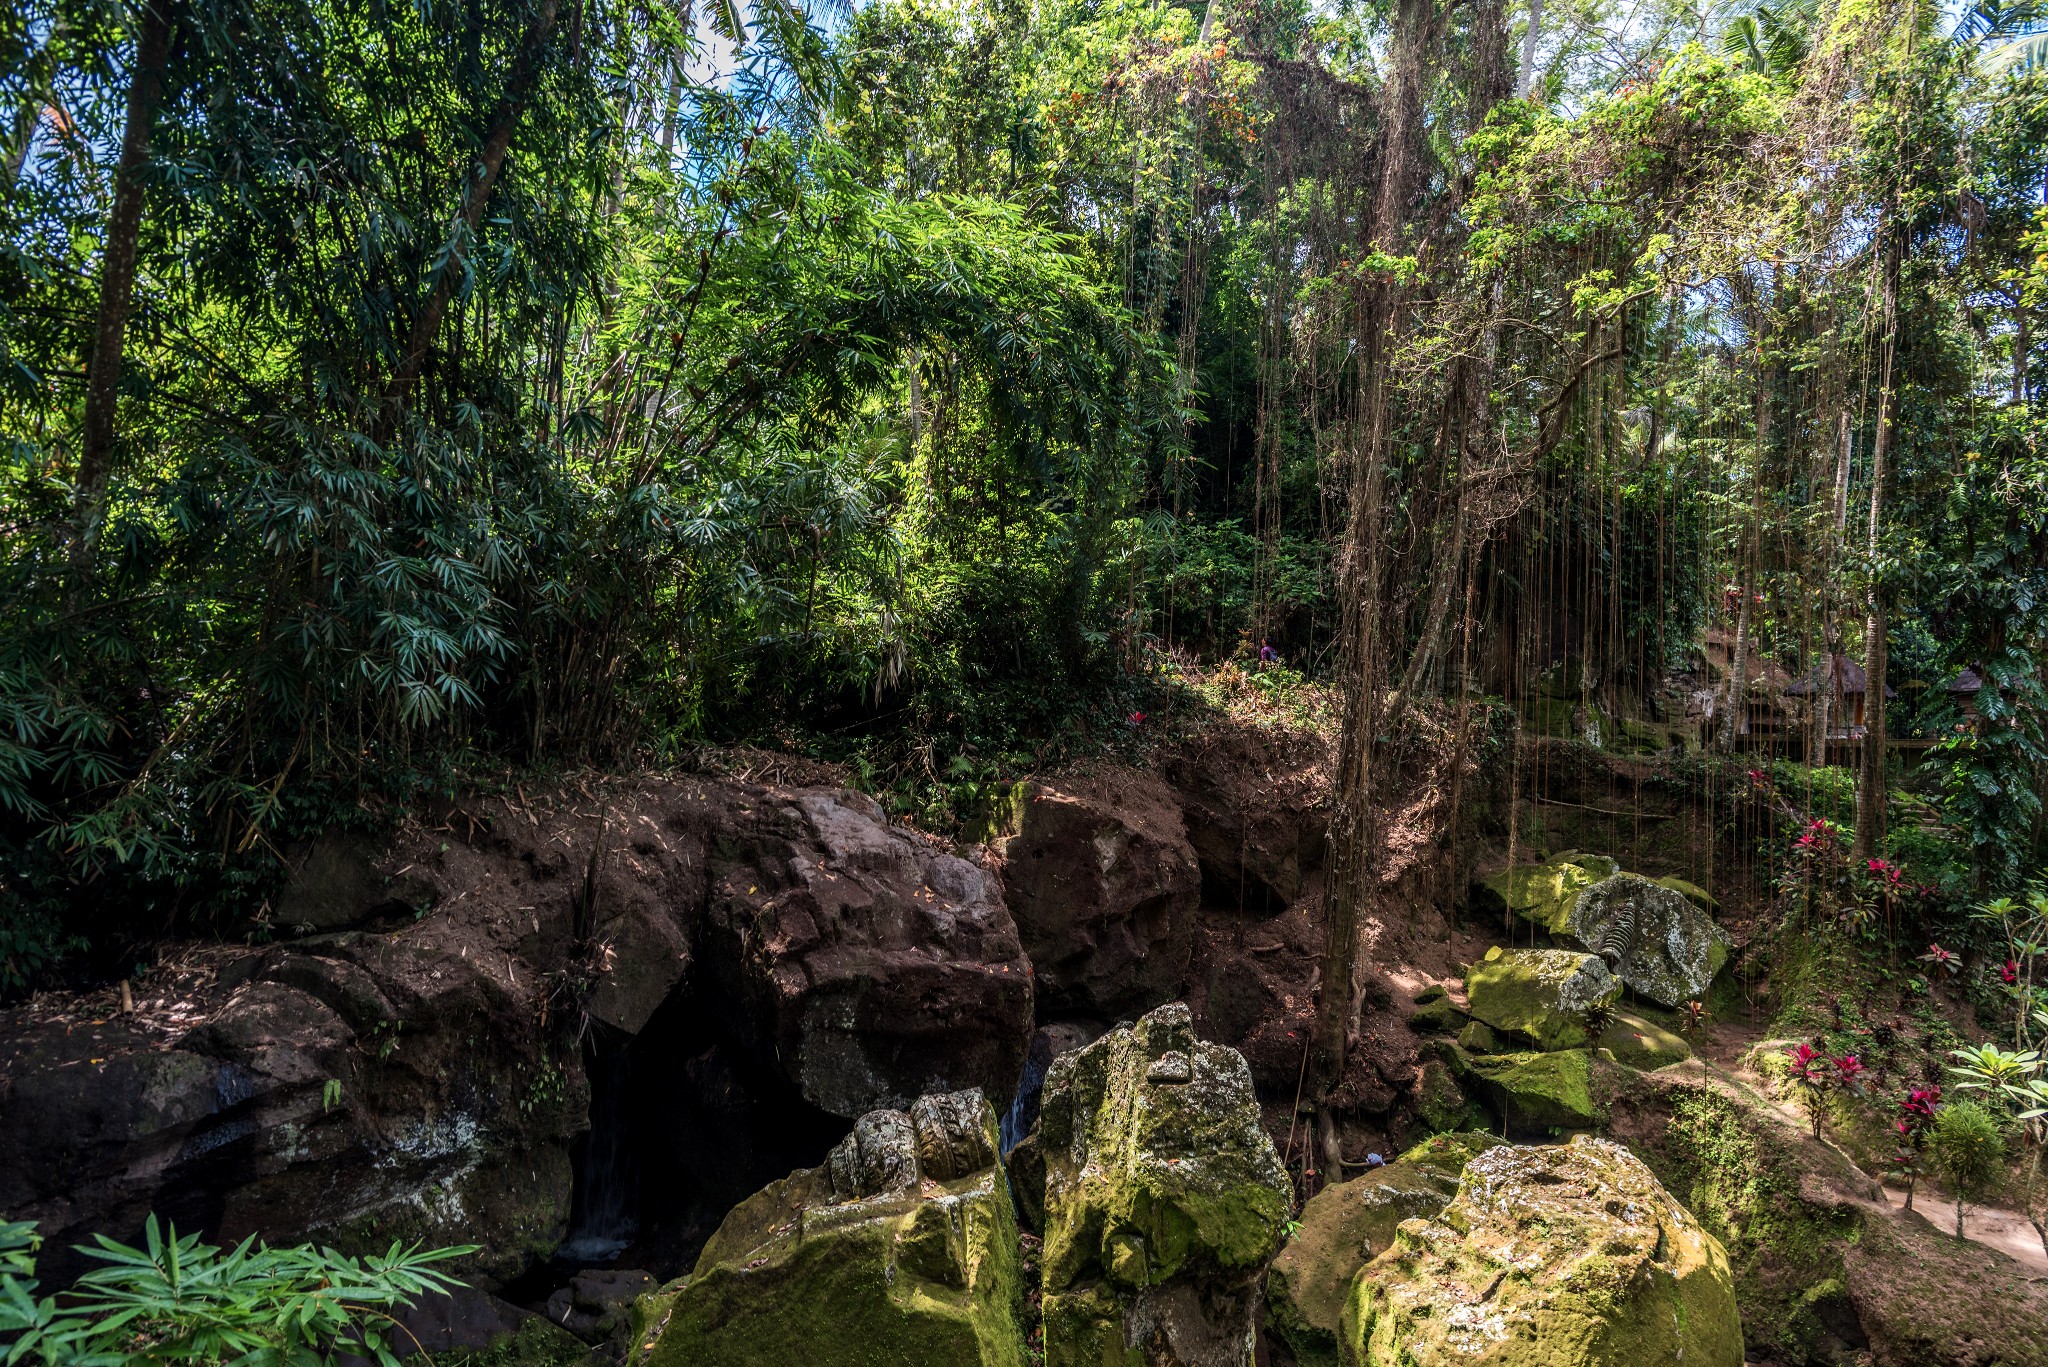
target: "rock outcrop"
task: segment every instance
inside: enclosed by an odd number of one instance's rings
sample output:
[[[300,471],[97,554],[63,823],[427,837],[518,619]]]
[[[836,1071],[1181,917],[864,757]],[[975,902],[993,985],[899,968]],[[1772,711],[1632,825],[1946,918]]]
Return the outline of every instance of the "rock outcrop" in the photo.
[[[481,1245],[461,1274],[492,1287],[548,1253],[565,1234],[571,1203],[570,1141],[589,1122],[582,1074],[561,1069],[535,1021],[544,992],[539,977],[486,937],[471,939],[466,953],[430,920],[396,937],[351,932],[242,957],[171,1000],[143,995],[132,1014],[111,1014],[74,1031],[64,1022],[34,1023],[11,1040],[0,1088],[0,1209],[41,1226],[53,1280],[81,1270],[61,1253],[99,1231],[129,1239],[152,1210],[179,1226],[229,1240],[258,1232],[274,1244],[310,1237],[351,1249],[384,1249],[394,1241]]]
[[[1300,1367],[1337,1367],[1343,1312],[1352,1281],[1367,1262],[1392,1245],[1398,1227],[1404,1220],[1434,1218],[1456,1196],[1463,1167],[1473,1156],[1506,1142],[1483,1132],[1437,1135],[1407,1150],[1395,1161],[1356,1178],[1324,1188],[1305,1204],[1288,1243],[1272,1261],[1267,1280],[1266,1330],[1284,1341]]]
[[[1003,842],[1003,893],[1035,972],[1041,1012],[1088,1015],[1106,1019],[1159,1004],[1182,991],[1195,938],[1201,894],[1201,872],[1171,792],[1155,778],[1133,772],[1118,772],[1093,778],[1027,784],[1019,804],[1017,833]]]
[[[1247,1367],[1261,1272],[1276,1248],[1291,1205],[1291,1184],[1260,1121],[1249,1070],[1237,1052],[1195,1038],[1186,1006],[1176,1002],[1055,1061],[1046,1082],[1037,1138],[1045,1168],[1044,1335],[1047,1367],[1097,1367],[1101,1364],[1172,1364],[1176,1367]]]
[[[1162,755],[1162,770],[1176,790],[1189,839],[1199,860],[1209,905],[1255,916],[1275,914],[1300,897],[1324,859],[1327,843],[1329,786],[1327,738],[1311,729],[1296,730],[1262,727],[1218,727]]]
[[[1018,1077],[1033,1015],[1032,972],[996,877],[934,842],[888,823],[874,800],[857,793],[808,791],[790,795],[768,794],[741,818],[712,825],[706,845],[709,903],[698,953],[746,1010],[760,1062],[781,1068],[811,1104],[850,1119],[876,1107],[901,1106],[924,1092],[972,1086],[1006,1097]]]
[[[1691,1059],[1694,1053],[1684,1039],[1638,1014],[1622,1012],[1606,1027],[1596,1043],[1609,1051],[1616,1062],[1643,1071],[1649,1071]]]
[[[721,1116],[803,1114],[808,1133],[927,1092],[977,1087],[1007,1098],[1016,1084],[1033,1015],[1032,976],[994,873],[888,821],[870,798],[840,790],[770,786],[706,777],[553,795],[545,802],[480,801],[401,830],[372,858],[357,841],[332,842],[307,868],[349,865],[348,893],[294,918],[357,927],[248,951],[201,949],[136,985],[131,1013],[114,996],[64,1012],[43,1001],[0,1014],[0,1211],[41,1224],[53,1277],[75,1270],[61,1252],[99,1232],[132,1240],[149,1210],[224,1240],[258,1232],[274,1243],[312,1237],[349,1249],[386,1248],[393,1239],[482,1246],[460,1275],[493,1288],[557,1248],[572,1214],[572,1142],[591,1124],[582,1021],[629,1040],[686,997],[706,1023],[660,1085],[679,1089],[704,1057],[744,1094],[719,1098]],[[831,1138],[758,1172],[756,1136],[719,1134],[741,1180],[699,1204],[717,1213],[768,1176],[821,1155]],[[654,1160],[691,1178],[690,1146],[714,1139],[674,1134]]]
[[[1743,1342],[1728,1261],[1723,1249],[1627,1149],[1609,1141],[1582,1137],[1562,1146],[1494,1148],[1467,1163],[1458,1196],[1436,1218],[1403,1222],[1391,1247],[1366,1266],[1352,1286],[1344,1327],[1346,1361],[1364,1367],[1592,1367],[1596,1364],[1685,1364],[1689,1367],[1741,1367]]]
[[[1569,908],[1583,889],[1620,871],[1617,862],[1604,856],[1569,853],[1541,864],[1515,865],[1479,881],[1472,890],[1482,915],[1504,908],[1554,934],[1564,931]]]
[[[1409,1027],[1418,1033],[1435,1033],[1455,1035],[1467,1026],[1471,1018],[1450,999],[1442,985],[1431,985],[1415,998],[1416,1009],[1409,1019]]]
[[[1502,904],[1522,919],[1540,927],[1560,943],[1601,955],[1630,990],[1663,1006],[1675,1007],[1702,996],[1729,956],[1731,940],[1712,918],[1713,899],[1691,882],[1674,876],[1654,879],[1622,871],[1616,861],[1604,856],[1570,853],[1543,864],[1515,866],[1490,876],[1476,887],[1483,904]]]
[[[1546,1050],[1577,1048],[1590,1042],[1586,1013],[1615,1002],[1623,987],[1598,955],[1560,950],[1505,950],[1495,947],[1467,970],[1466,981],[1469,1015],[1498,1031]]]
[[[632,1361],[647,1367],[871,1367],[1021,1367],[1023,1358],[1018,1238],[1005,1175],[996,1158],[996,1118],[979,1091],[922,1097],[906,1111],[886,1110],[866,1114],[822,1166],[790,1174],[735,1208],[706,1245],[693,1273],[641,1304],[642,1329]]]
[[[1643,877],[1623,873],[1603,880],[1579,892],[1568,913],[1566,939],[1602,955],[1626,986],[1643,997],[1671,1008],[1705,996],[1709,985],[1728,957],[1730,939],[1708,914],[1679,891]]]

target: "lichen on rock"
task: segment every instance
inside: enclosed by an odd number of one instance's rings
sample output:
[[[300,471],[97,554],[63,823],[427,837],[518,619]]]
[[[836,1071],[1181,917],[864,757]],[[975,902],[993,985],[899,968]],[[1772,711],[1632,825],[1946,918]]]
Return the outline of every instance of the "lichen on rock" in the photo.
[[[1541,864],[1512,866],[1478,882],[1473,888],[1482,912],[1505,909],[1565,944],[1602,955],[1630,990],[1670,1008],[1701,997],[1729,957],[1732,941],[1711,917],[1716,901],[1697,885],[1677,876],[1653,878],[1623,871],[1615,860],[1604,856],[1569,853]]]
[[[1598,955],[1564,950],[1502,950],[1497,947],[1467,970],[1466,983],[1470,1015],[1494,1028],[1546,1050],[1577,1048],[1590,1043],[1584,1017],[1591,1008],[1613,1002],[1620,996],[1621,985]]]
[[[1643,997],[1671,1008],[1702,997],[1729,954],[1729,935],[1682,892],[1641,876],[1623,873],[1598,882],[1579,893],[1568,912],[1563,938],[1603,955],[1625,985]]]
[[[923,1097],[908,1111],[870,1112],[819,1168],[797,1171],[735,1207],[706,1246],[692,1274],[636,1306],[635,1362],[645,1367],[860,1367],[885,1361],[895,1367],[1022,1367],[1017,1229],[1005,1176],[997,1161],[995,1115],[978,1092]]]
[[[1237,1051],[1196,1039],[1186,1005],[1174,1002],[1055,1061],[1046,1081],[1037,1140],[1045,1167],[1044,1303],[1046,1367],[1096,1367],[1103,1362],[1171,1362],[1187,1367],[1236,1367],[1249,1362],[1257,1283],[1291,1209],[1291,1185],[1260,1120],[1249,1069]]]
[[[1618,1143],[1581,1136],[1567,1145],[1494,1148],[1469,1162],[1457,1197],[1436,1218],[1404,1221],[1391,1247],[1366,1266],[1352,1285],[1343,1326],[1344,1361],[1357,1367],[1591,1367],[1595,1364],[1685,1364],[1689,1367],[1740,1367],[1744,1348],[1728,1261],[1718,1242],[1661,1186],[1647,1167]]]
[[[1352,1280],[1369,1260],[1390,1246],[1402,1220],[1434,1217],[1455,1197],[1464,1165],[1477,1154],[1507,1141],[1480,1132],[1436,1135],[1404,1152],[1397,1160],[1351,1180],[1326,1187],[1305,1204],[1290,1239],[1268,1270],[1266,1328],[1285,1342],[1301,1367],[1336,1367],[1344,1306]]]
[[[1482,880],[1473,887],[1482,912],[1507,910],[1554,933],[1563,933],[1572,904],[1582,890],[1620,871],[1617,862],[1604,856],[1580,854],[1573,852],[1541,864],[1512,866]]]

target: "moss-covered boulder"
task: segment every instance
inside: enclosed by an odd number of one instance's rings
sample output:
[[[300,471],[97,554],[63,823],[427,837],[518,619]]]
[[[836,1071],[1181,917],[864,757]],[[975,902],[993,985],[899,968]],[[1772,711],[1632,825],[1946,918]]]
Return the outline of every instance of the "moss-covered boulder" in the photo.
[[[1681,894],[1701,910],[1711,912],[1718,909],[1719,902],[1696,883],[1675,875],[1665,875],[1652,880],[1662,886]]]
[[[1506,1142],[1484,1133],[1439,1134],[1407,1150],[1394,1162],[1352,1180],[1327,1187],[1304,1205],[1294,1233],[1270,1266],[1267,1281],[1266,1329],[1286,1342],[1301,1367],[1337,1367],[1344,1304],[1353,1278],[1370,1259],[1391,1245],[1402,1220],[1435,1217],[1456,1194],[1461,1171],[1472,1156]]]
[[[1505,1128],[1516,1133],[1593,1127],[1598,1119],[1591,1093],[1591,1059],[1585,1049],[1550,1052],[1527,1052],[1473,1057],[1469,1062],[1469,1076],[1494,1106]]]
[[[1471,1053],[1486,1053],[1499,1052],[1502,1046],[1500,1038],[1494,1030],[1483,1022],[1472,1021],[1457,1033],[1456,1041],[1461,1048]]]
[[[1237,1051],[1196,1039],[1187,1006],[1175,1002],[1054,1061],[1046,1081],[1038,1132],[1045,1170],[1044,1290],[1046,1367],[1094,1367],[1171,1363],[1184,1367],[1242,1367],[1250,1361],[1251,1329],[1262,1270],[1277,1247],[1291,1207],[1292,1187],[1260,1119],[1249,1068]]]
[[[1599,1037],[1597,1044],[1611,1051],[1617,1063],[1644,1071],[1649,1071],[1691,1059],[1694,1053],[1684,1039],[1640,1015],[1624,1012],[1616,1015]]]
[[[995,1115],[978,1091],[922,1097],[908,1112],[880,1111],[863,1116],[822,1167],[798,1171],[757,1193],[732,1211],[706,1246],[692,1275],[636,1305],[635,1361],[645,1367],[874,1367],[1020,1367],[1024,1361],[1017,1229],[1005,1176],[997,1160]]]
[[[1474,901],[1482,913],[1508,910],[1564,944],[1602,955],[1629,989],[1650,1000],[1673,1007],[1701,997],[1729,956],[1731,941],[1712,918],[1716,900],[1694,883],[1674,875],[1654,879],[1624,871],[1610,857],[1571,852],[1537,865],[1514,865],[1475,884]]]
[[[1414,1091],[1417,1111],[1424,1125],[1433,1133],[1450,1132],[1486,1125],[1487,1115],[1459,1083],[1456,1069],[1443,1057],[1425,1059],[1418,1071]],[[1452,1052],[1452,1057],[1462,1062],[1462,1056]]]
[[[1548,1051],[1586,1046],[1590,1039],[1584,1019],[1590,1009],[1616,1001],[1622,986],[1598,955],[1562,950],[1503,950],[1496,946],[1467,970],[1466,983],[1470,1015],[1499,1031]]]
[[[1455,1035],[1469,1022],[1470,1017],[1439,988],[1426,1000],[1418,998],[1417,1008],[1409,1019],[1410,1028],[1419,1033],[1429,1033]]]
[[[1648,1168],[1618,1143],[1581,1136],[1568,1145],[1494,1148],[1469,1162],[1458,1195],[1436,1218],[1402,1223],[1391,1248],[1368,1264],[1351,1286],[1343,1332],[1346,1362],[1360,1367],[1583,1367],[1681,1363],[1689,1367],[1741,1367],[1743,1341],[1727,1257],[1720,1246],[1662,1187]]]
[[[1562,938],[1603,956],[1623,983],[1644,998],[1672,1008],[1705,996],[1708,986],[1728,958],[1730,938],[1707,913],[1676,889],[1637,875],[1623,873],[1601,881],[1579,892],[1568,912]]]
[[[1571,852],[1541,864],[1512,866],[1477,882],[1473,890],[1476,908],[1483,913],[1507,910],[1554,933],[1562,933],[1572,904],[1582,890],[1619,872],[1619,864],[1609,857]]]

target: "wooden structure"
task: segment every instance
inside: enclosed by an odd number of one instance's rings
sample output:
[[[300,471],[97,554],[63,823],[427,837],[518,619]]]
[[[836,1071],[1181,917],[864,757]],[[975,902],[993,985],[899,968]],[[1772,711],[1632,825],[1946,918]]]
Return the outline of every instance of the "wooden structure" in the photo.
[[[1830,698],[1827,740],[1859,740],[1865,734],[1866,714],[1867,674],[1862,664],[1838,652],[1821,661],[1784,689],[1786,696],[1808,700],[1824,695]],[[1896,697],[1896,690],[1888,686],[1884,692],[1887,699]]]

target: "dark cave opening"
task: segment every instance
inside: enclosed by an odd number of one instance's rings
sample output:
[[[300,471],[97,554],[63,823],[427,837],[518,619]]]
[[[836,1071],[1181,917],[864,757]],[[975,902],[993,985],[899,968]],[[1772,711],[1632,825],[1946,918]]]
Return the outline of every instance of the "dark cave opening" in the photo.
[[[553,1260],[561,1268],[603,1265],[643,1269],[662,1281],[688,1272],[707,1240],[733,1206],[794,1169],[817,1166],[852,1124],[809,1103],[780,1070],[734,1036],[729,1024],[742,1016],[687,983],[675,990],[635,1037],[595,1026],[584,1046],[591,1085],[591,1127],[577,1145],[575,1199],[569,1235]]]

